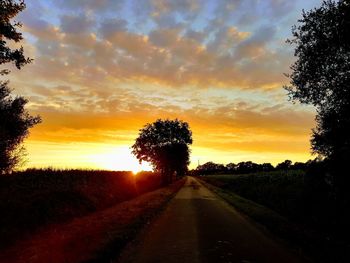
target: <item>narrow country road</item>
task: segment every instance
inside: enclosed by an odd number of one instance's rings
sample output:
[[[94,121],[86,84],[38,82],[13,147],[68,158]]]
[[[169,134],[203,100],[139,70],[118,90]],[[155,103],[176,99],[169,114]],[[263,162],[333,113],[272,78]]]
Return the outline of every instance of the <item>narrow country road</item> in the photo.
[[[169,263],[176,262],[184,263],[189,262],[235,262],[246,263],[250,262],[287,263],[304,261],[280,244],[266,235],[243,217],[233,208],[192,177],[188,177],[184,186],[177,194],[164,211],[144,232],[134,246],[128,248],[119,261],[124,262],[150,263],[165,262]]]

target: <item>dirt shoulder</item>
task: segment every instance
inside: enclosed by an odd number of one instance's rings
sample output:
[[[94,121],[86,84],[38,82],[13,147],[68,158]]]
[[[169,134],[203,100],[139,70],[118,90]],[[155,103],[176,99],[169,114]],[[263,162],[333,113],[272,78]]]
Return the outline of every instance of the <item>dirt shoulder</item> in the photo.
[[[11,263],[18,262],[35,263],[88,262],[109,262],[111,258],[116,257],[125,245],[136,236],[138,230],[157,214],[177,192],[183,186],[184,178],[172,185],[143,195],[129,201],[124,202],[102,211],[97,212],[87,216],[75,219],[69,223],[57,225],[49,226],[30,237],[17,243],[4,251],[0,251],[0,262],[6,262]]]

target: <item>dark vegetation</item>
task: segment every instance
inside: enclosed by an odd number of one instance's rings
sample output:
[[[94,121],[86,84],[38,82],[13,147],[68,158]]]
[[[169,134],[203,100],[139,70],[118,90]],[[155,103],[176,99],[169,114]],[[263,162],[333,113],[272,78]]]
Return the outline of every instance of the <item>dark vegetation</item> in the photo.
[[[267,229],[275,235],[288,243],[288,246],[303,257],[313,252],[318,258],[323,257],[319,255],[320,243],[325,244],[324,240],[318,235],[313,232],[306,231],[295,223],[283,216],[279,213],[265,206],[243,197],[230,190],[229,187],[225,187],[226,182],[221,182],[221,180],[227,180],[230,178],[224,178],[228,175],[216,175],[214,176],[200,177],[201,182],[217,194],[224,199],[236,209],[252,219],[254,223],[258,222],[259,223],[258,227],[264,231]],[[232,174],[228,176],[232,179]],[[315,261],[319,263],[319,260]],[[207,180],[210,184],[206,182]]]
[[[133,240],[142,228],[151,220],[160,213],[167,203],[176,193],[182,186],[185,180],[179,180],[167,187],[163,187],[154,191],[149,192],[132,199],[86,215],[64,223],[49,225],[26,238],[24,238],[12,246],[0,252],[0,256],[1,262],[11,263],[26,262],[36,263],[89,262],[115,262],[116,257],[120,256],[122,250],[129,242]]]
[[[172,182],[174,178],[179,178],[185,175],[188,170],[190,151],[189,147],[192,143],[192,133],[187,122],[182,121],[177,119],[173,120],[166,119],[164,120],[159,119],[151,124],[147,124],[140,130],[139,135],[132,147],[132,152],[140,162],[145,161],[151,163],[155,170],[161,174],[163,186]]]
[[[200,177],[204,180],[221,188],[232,191],[241,196],[268,207],[288,217],[296,220],[305,222],[308,221],[313,224],[317,223],[318,224],[322,222],[316,222],[326,218],[308,217],[310,211],[306,211],[308,206],[316,204],[309,204],[308,198],[305,198],[308,194],[307,184],[305,178],[305,171],[299,170],[276,170],[278,171],[266,172],[262,172],[238,175],[211,175]]]
[[[111,206],[123,201],[131,199],[139,195],[159,188],[161,184],[160,178],[157,174],[149,172],[143,172],[135,176],[130,172],[121,172],[78,170],[31,169],[26,171],[13,173],[7,176],[0,176],[0,211],[3,211],[0,221],[0,247],[4,247],[21,238],[39,228],[48,224],[65,222],[77,217],[85,215]]]
[[[13,19],[18,13],[24,10],[26,6],[23,0],[21,1],[5,0],[1,0],[0,3],[0,64],[9,63],[13,62],[15,66],[19,69],[26,64],[30,63],[32,59],[24,57],[24,52],[23,47],[16,49],[12,49],[7,42],[8,41],[20,42],[23,38],[22,33],[17,30],[23,25],[18,22],[14,22]],[[11,72],[7,69],[0,70],[0,75],[5,75]]]
[[[0,174],[10,171],[20,164],[24,153],[24,149],[22,145],[23,140],[28,136],[30,128],[42,121],[39,116],[32,117],[25,108],[28,101],[24,98],[20,96],[14,96],[11,92],[8,81],[0,80]],[[22,24],[18,22],[14,22],[14,18],[17,14],[25,9],[24,1],[0,0],[0,65],[13,62],[17,69],[31,62],[31,59],[25,57],[23,53],[23,48],[15,49],[11,49],[8,42],[19,42],[23,39],[22,35],[18,30]],[[10,69],[0,69],[0,76],[10,74]]]
[[[299,162],[292,163],[290,160],[285,160],[274,167],[271,163],[267,163],[259,164],[249,161],[240,162],[236,164],[234,163],[230,163],[226,165],[214,163],[215,162],[208,162],[202,165],[199,165],[196,169],[191,171],[191,175],[202,175],[225,174],[243,174],[259,172],[268,172],[278,170],[304,170],[308,168],[314,161],[310,160],[305,163]]]
[[[335,200],[337,209],[337,221],[350,218],[350,190],[350,178],[348,170],[350,159],[350,33],[350,0],[344,0],[336,1],[328,0],[323,2],[321,6],[307,12],[303,11],[299,24],[292,28],[293,38],[287,41],[295,47],[295,53],[296,61],[291,66],[290,83],[286,88],[292,101],[313,105],[317,111],[316,120],[317,126],[312,132],[311,145],[312,151],[325,159],[323,169],[318,171],[317,179],[321,182],[327,180]]]
[[[20,164],[25,150],[21,144],[26,137],[28,136],[30,128],[42,121],[37,115],[36,117],[30,116],[24,107],[28,101],[22,97],[16,97],[14,98],[8,86],[8,82],[0,81],[0,121],[1,119],[0,128],[0,174],[11,171],[15,167]]]
[[[302,170],[294,169],[280,170],[276,170],[268,172],[259,172],[244,174],[220,174],[200,176],[201,179],[225,191],[225,194],[231,195],[230,200],[234,196],[233,205],[237,206],[237,201],[240,209],[275,233],[301,247],[316,259],[316,262],[344,262],[345,258],[349,259],[349,255],[347,251],[349,244],[348,237],[350,233],[350,228],[345,218],[340,217],[337,202],[332,193],[332,187],[322,178],[323,170],[327,167],[327,163],[319,161],[309,162],[309,164],[306,169]],[[289,220],[290,223],[283,219],[279,219],[279,216],[260,208],[258,204],[251,208],[249,199],[276,212]],[[299,226],[297,231],[293,224]],[[241,197],[248,199],[243,202]]]

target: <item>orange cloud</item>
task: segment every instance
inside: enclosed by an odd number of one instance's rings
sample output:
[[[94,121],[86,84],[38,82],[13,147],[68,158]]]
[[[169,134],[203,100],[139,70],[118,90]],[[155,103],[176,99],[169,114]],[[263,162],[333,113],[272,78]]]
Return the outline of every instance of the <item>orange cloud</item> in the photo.
[[[173,28],[159,28],[151,31],[148,35],[128,31],[125,22],[121,20],[107,20],[101,23],[97,32],[92,25],[97,22],[85,16],[70,16],[61,17],[62,23],[60,27],[45,24],[38,27],[27,25],[24,29],[37,38],[35,62],[36,66],[28,70],[28,75],[34,75],[45,80],[59,79],[68,83],[79,83],[92,81],[96,76],[110,77],[118,81],[132,80],[141,82],[158,83],[172,87],[191,85],[201,88],[216,85],[229,88],[233,86],[242,88],[275,87],[282,84],[286,80],[282,74],[288,70],[290,59],[286,59],[285,50],[270,50],[265,44],[272,39],[274,34],[274,27],[268,27],[259,29],[255,32],[240,31],[236,26],[225,26],[215,33],[214,39],[205,44],[199,37],[192,38],[196,32],[186,30],[181,26]],[[91,67],[100,69],[96,72],[91,71]]]

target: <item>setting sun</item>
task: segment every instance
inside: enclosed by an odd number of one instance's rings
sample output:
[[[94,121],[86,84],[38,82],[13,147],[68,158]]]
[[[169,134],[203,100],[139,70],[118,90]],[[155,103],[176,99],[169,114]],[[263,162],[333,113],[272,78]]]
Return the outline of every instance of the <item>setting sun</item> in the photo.
[[[91,160],[95,166],[102,169],[113,170],[129,170],[136,173],[142,170],[151,170],[151,167],[145,163],[140,164],[136,158],[130,153],[130,149],[127,147],[115,147],[115,148],[99,153],[90,156]]]
[[[98,169],[116,171],[131,171],[134,173],[141,171],[151,171],[153,167],[149,164],[144,162],[140,163],[131,153],[131,149],[126,146],[116,146],[100,143],[80,143],[68,144],[63,147],[59,144],[46,144],[47,147],[40,151],[37,149],[43,149],[43,145],[40,143],[27,143],[26,145],[28,153],[34,156],[34,158],[29,160],[25,165],[30,167],[32,166],[44,168],[48,167],[48,163],[55,168],[63,167],[64,168],[77,168]],[[31,161],[34,159],[41,161]]]

